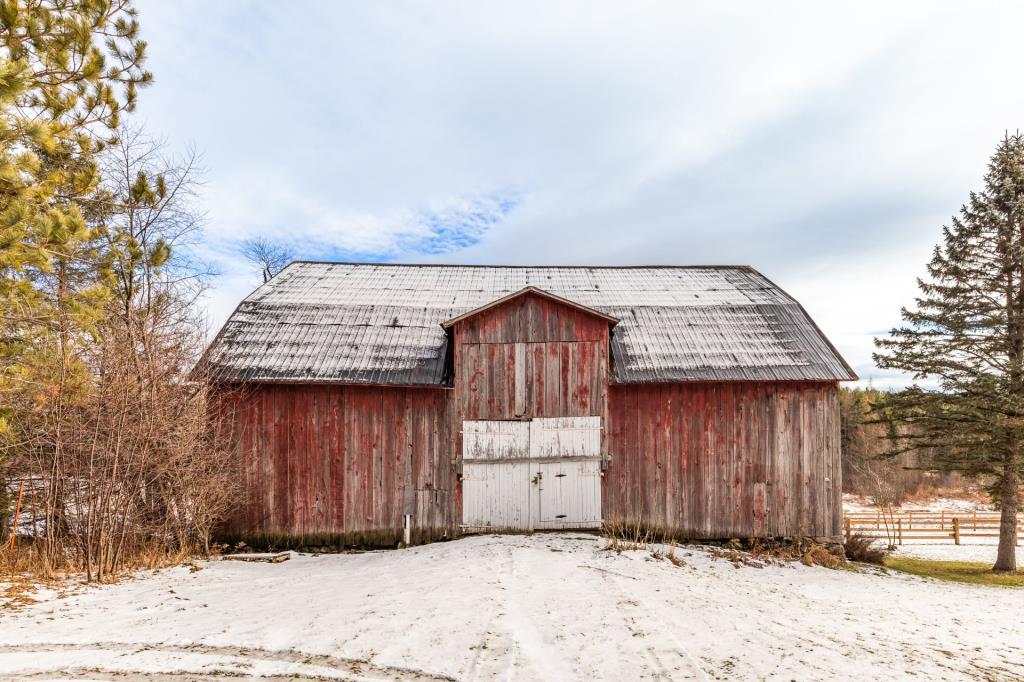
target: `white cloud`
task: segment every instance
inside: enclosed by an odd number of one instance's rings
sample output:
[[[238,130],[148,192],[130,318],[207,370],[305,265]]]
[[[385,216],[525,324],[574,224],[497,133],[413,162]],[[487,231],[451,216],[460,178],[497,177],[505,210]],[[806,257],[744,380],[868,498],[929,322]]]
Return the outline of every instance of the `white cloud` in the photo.
[[[1024,119],[1024,90],[1015,86],[1024,48],[1017,35],[1024,7],[999,3],[860,3],[856,8],[820,3],[459,3],[292,3],[277,5],[142,0],[139,10],[157,84],[141,95],[141,111],[155,131],[205,151],[211,247],[230,272],[211,299],[212,318],[219,323],[255,281],[226,249],[233,242],[256,233],[275,234],[313,251],[371,254],[407,260],[542,263],[750,263],[798,297],[863,376],[891,382],[870,365],[871,335],[895,325],[942,225],[978,183],[988,155],[1004,128],[1018,128]],[[486,203],[500,220],[475,223],[468,217]],[[447,220],[474,236],[452,238],[436,227]],[[492,202],[514,196],[515,210],[496,211]]]

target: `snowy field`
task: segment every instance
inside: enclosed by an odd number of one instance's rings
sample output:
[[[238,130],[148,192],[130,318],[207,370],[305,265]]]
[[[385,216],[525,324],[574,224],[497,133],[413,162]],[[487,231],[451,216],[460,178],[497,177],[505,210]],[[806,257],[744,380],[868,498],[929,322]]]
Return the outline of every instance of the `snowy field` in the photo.
[[[997,510],[991,503],[956,498],[938,498],[925,502],[905,502],[896,509],[900,511],[928,511],[963,512],[993,513]],[[874,506],[869,500],[845,492],[842,497],[843,509],[845,513],[877,512],[879,508]]]
[[[83,588],[68,597],[36,596],[43,601],[14,612],[0,612],[0,679],[182,680],[260,676],[275,679],[429,680],[740,679],[816,680],[969,679],[1024,679],[1024,641],[1020,628],[1024,590],[942,583],[901,575],[789,565],[739,568],[698,548],[679,549],[684,567],[641,551],[618,554],[600,549],[604,541],[580,533],[530,536],[480,536],[404,550],[343,555],[297,556],[281,564],[213,561],[194,573],[187,566],[142,575],[117,585]]]
[[[908,541],[897,548],[893,555],[940,561],[951,561],[978,562],[988,564],[995,563],[997,548],[993,541],[985,543],[978,541],[972,543],[965,539],[962,544],[958,546],[951,542],[940,543],[924,541]],[[1016,553],[1018,565],[1024,567],[1024,546],[1018,544]]]

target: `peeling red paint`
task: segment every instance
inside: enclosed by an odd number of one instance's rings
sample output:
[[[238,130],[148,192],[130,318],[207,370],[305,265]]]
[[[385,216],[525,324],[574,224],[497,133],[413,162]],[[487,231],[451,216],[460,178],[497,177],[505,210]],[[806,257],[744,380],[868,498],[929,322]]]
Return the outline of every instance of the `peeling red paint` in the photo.
[[[398,533],[404,514],[412,514],[414,529],[441,529],[456,535],[461,514],[461,491],[456,473],[462,445],[461,424],[466,419],[502,420],[568,416],[600,416],[605,427],[601,452],[608,462],[602,484],[603,518],[637,522],[685,537],[834,536],[840,535],[838,387],[835,382],[695,382],[609,385],[609,320],[543,296],[525,294],[457,321],[452,327],[454,385],[452,389],[312,384],[252,384],[241,405],[244,428],[240,451],[247,497],[233,524],[245,532],[298,535]]]

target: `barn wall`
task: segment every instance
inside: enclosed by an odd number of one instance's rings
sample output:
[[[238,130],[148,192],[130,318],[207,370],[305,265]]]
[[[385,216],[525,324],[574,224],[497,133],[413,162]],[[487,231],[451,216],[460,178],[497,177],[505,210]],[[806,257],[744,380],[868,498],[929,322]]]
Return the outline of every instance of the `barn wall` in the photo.
[[[454,328],[455,397],[457,405],[457,423],[464,419],[507,419],[568,416],[604,416],[605,408],[608,339],[609,329],[608,321],[541,296],[525,294],[460,322]]]
[[[838,392],[836,383],[737,382],[611,385],[607,383],[608,322],[539,296],[524,296],[460,322],[454,329],[454,389],[304,384],[251,384],[241,399],[242,438],[238,448],[246,496],[228,530],[241,537],[286,537],[309,544],[391,544],[401,537],[402,515],[411,512],[417,539],[457,534],[461,515],[461,488],[456,473],[462,445],[461,426],[463,419],[518,419],[565,416],[602,416],[602,454],[610,459],[602,481],[603,517],[610,521],[638,522],[680,537],[709,538],[805,535],[831,537],[841,535]]]
[[[240,399],[241,439],[238,448],[246,496],[229,528],[229,534],[259,539],[262,535],[292,544],[389,544],[400,539],[403,514],[412,513],[415,535],[421,539],[453,532],[452,500],[455,478],[452,464],[448,389],[320,385],[251,384]]]
[[[841,479],[837,383],[787,383],[739,382],[731,383],[686,383],[651,385],[613,385],[609,391],[607,446],[610,459],[602,487],[604,519],[643,524],[681,537],[704,538],[805,536],[832,537],[841,535]]]

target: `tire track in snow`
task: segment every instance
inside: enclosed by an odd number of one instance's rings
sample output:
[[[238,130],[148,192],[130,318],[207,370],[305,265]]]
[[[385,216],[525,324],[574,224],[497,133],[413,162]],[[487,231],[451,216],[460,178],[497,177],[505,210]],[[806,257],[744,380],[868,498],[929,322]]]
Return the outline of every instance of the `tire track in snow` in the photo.
[[[180,645],[106,642],[92,642],[84,644],[60,643],[14,645],[0,645],[0,668],[4,667],[4,658],[19,654],[47,655],[66,652],[81,654],[92,653],[109,654],[110,660],[138,657],[141,662],[152,653],[183,657],[199,655],[211,658],[200,671],[171,670],[159,671],[131,670],[128,664],[114,666],[107,664],[66,666],[67,659],[55,655],[55,665],[27,667],[4,673],[11,680],[40,678],[53,679],[97,679],[96,674],[115,680],[154,679],[172,681],[182,679],[195,680],[197,675],[244,679],[255,677],[262,679],[350,680],[372,682],[390,680],[405,682],[455,682],[452,677],[427,673],[420,670],[379,665],[367,661],[291,650],[275,651],[251,647],[218,646],[201,644]],[[255,675],[247,669],[259,663],[277,663],[297,665],[299,670]],[[166,657],[160,659],[161,667],[167,666]]]
[[[658,679],[672,680],[681,679],[694,679],[707,682],[708,678],[704,669],[689,651],[674,635],[671,626],[655,613],[649,604],[641,605],[623,587],[623,579],[635,580],[637,578],[588,564],[581,564],[582,567],[596,570],[602,577],[604,583],[612,587],[619,598],[619,604],[635,612],[639,611],[642,616],[654,620],[661,633],[667,636],[675,647],[670,650],[659,650],[646,643],[644,647],[645,653],[655,670],[659,672]],[[626,628],[636,637],[645,638],[647,633],[636,625],[641,619],[637,617],[622,615]],[[690,670],[690,674],[680,678],[680,662]]]
[[[87,667],[75,667],[73,668],[63,668],[58,671],[45,671],[16,673],[6,679],[13,682],[21,680],[85,680],[92,682],[195,682],[213,674],[218,679],[253,679],[252,674],[220,670],[216,670],[209,673],[165,672],[141,672],[113,671]],[[258,679],[270,682],[286,682],[290,680],[309,680],[322,681],[344,679],[343,678],[316,676],[312,677],[300,674],[288,674],[286,675],[259,675]]]
[[[493,679],[534,679],[568,681],[580,678],[564,661],[565,652],[549,642],[551,634],[535,624],[541,620],[538,615],[536,576],[523,571],[517,556],[522,551],[536,551],[532,547],[513,541],[504,547],[504,560],[498,573],[498,586],[503,598],[467,674],[467,679],[475,681]]]
[[[532,611],[541,611],[545,598],[545,590],[537,590],[538,586],[544,587],[544,582],[538,583],[536,576],[531,576],[528,571],[524,578],[517,560],[519,546],[511,547],[509,610],[510,629],[513,640],[513,662],[516,666],[522,661],[526,663],[545,680],[575,680],[578,676],[565,662],[565,652],[548,641],[550,635],[540,629],[534,624],[542,619]],[[527,547],[523,549],[527,552],[545,551]]]
[[[513,547],[507,547],[501,558],[501,567],[496,573],[495,587],[505,596],[505,605],[497,601],[493,606],[494,612],[488,623],[481,640],[476,646],[475,653],[468,666],[465,680],[475,682],[509,676],[514,668],[514,642],[508,632],[501,631],[503,617],[506,616],[508,585],[513,569]]]

